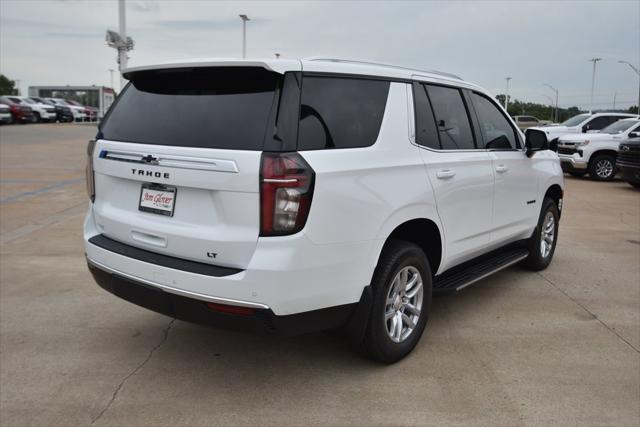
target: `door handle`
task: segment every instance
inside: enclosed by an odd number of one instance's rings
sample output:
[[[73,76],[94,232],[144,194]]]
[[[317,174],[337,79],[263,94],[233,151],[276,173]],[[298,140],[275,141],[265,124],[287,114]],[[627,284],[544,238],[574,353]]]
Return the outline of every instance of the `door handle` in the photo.
[[[441,170],[436,173],[436,177],[439,179],[447,179],[451,178],[455,176],[455,172],[452,170],[446,169],[442,169],[444,170]]]
[[[504,165],[499,165],[494,169],[499,173],[504,173],[508,171],[508,168]]]

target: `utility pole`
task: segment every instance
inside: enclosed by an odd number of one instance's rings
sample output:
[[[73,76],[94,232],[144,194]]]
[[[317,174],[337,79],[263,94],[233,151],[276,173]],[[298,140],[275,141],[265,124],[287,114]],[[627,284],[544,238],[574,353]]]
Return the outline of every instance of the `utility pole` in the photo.
[[[246,22],[250,20],[248,16],[244,14],[240,14],[239,17],[241,18],[242,22],[242,58],[245,59],[246,57]]]
[[[614,92],[613,103],[613,108],[611,109],[615,110],[616,106],[616,102],[617,92]]]
[[[557,89],[550,85],[546,83],[543,85],[548,87],[555,92],[555,107],[554,122],[557,123],[559,114],[558,111],[558,102],[559,92]]]
[[[617,61],[620,63],[626,64],[638,75],[639,79],[639,83],[638,102],[638,107],[637,114],[640,115],[640,70],[634,66],[634,65],[627,61],[621,60]]]
[[[589,62],[593,62],[592,81],[591,87],[590,108],[590,113],[594,112],[593,111],[593,104],[594,92],[595,84],[596,66],[597,62],[601,61],[603,59],[601,58],[593,58],[589,60]]]
[[[505,112],[506,110],[508,115],[509,94],[509,89],[511,77],[506,77],[507,88],[506,92],[505,101]]]
[[[118,63],[118,69],[120,73],[120,92],[125,84],[125,80],[122,75],[122,71],[127,68],[127,60],[128,62],[127,52],[133,49],[134,43],[131,37],[126,37],[126,5],[125,0],[118,0],[119,32],[116,32],[111,30],[107,30],[106,35],[106,41],[108,46],[116,49],[118,53],[117,61]]]
[[[112,68],[108,69],[108,70],[110,74],[110,88],[113,89],[114,89],[114,85],[113,78],[114,69],[110,69]]]
[[[15,86],[16,92],[17,90],[17,95],[19,96],[21,95],[20,86],[20,81],[21,80],[17,79],[15,81],[14,79]]]

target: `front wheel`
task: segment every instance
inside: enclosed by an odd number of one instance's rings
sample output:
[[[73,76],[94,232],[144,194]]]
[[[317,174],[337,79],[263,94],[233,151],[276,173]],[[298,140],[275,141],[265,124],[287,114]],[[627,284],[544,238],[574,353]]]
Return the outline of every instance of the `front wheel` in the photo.
[[[548,197],[544,199],[541,212],[537,226],[528,244],[529,256],[524,260],[524,264],[530,269],[536,271],[546,269],[552,260],[555,250],[558,235],[559,213],[558,208],[554,200]]]
[[[412,243],[404,241],[391,241],[385,246],[372,280],[373,302],[367,328],[361,348],[369,358],[384,363],[393,363],[401,359],[411,352],[421,338],[429,316],[432,292],[432,278],[428,260],[421,248]]]
[[[613,155],[605,154],[601,154],[603,155],[598,155],[594,158],[592,160],[589,165],[589,173],[591,178],[600,181],[610,181],[614,179],[616,172],[616,166],[615,162],[616,160]]]

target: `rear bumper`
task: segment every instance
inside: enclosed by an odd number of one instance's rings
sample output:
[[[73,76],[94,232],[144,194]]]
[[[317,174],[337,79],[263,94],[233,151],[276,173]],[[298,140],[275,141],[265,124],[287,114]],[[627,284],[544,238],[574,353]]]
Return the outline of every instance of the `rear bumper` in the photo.
[[[169,257],[156,248],[143,249],[145,245],[129,246],[123,250],[95,241],[102,233],[95,224],[91,206],[85,220],[84,229],[85,251],[87,257],[94,265],[128,279],[154,286],[167,292],[200,300],[248,307],[269,309],[277,316],[285,316],[356,303],[360,300],[363,290],[370,282],[376,262],[371,259],[376,241],[323,245],[313,243],[302,233],[292,236],[259,239],[250,261],[243,269],[216,266]]]
[[[248,302],[235,301],[234,307],[243,307],[242,310],[227,310],[232,307],[219,301],[210,306],[208,301],[167,291],[166,287],[136,280],[122,275],[88,260],[88,267],[98,285],[107,291],[127,301],[162,314],[185,321],[211,326],[260,334],[270,334],[287,336],[335,328],[345,325],[353,314],[356,304],[350,304],[284,316],[277,316],[267,307],[247,307]]]

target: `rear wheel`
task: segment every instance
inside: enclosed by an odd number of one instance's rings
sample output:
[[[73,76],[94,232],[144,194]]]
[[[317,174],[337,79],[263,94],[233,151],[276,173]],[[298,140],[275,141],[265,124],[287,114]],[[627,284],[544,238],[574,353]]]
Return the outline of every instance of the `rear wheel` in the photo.
[[[610,181],[614,179],[616,173],[615,156],[608,154],[602,154],[594,157],[591,161],[589,165],[589,171],[590,177],[596,180],[601,181]]]
[[[559,212],[556,204],[553,199],[546,197],[543,202],[541,213],[539,219],[538,225],[528,243],[529,255],[524,261],[524,265],[532,270],[536,271],[545,269],[550,263],[554,254],[557,241],[558,233]]]
[[[361,348],[369,358],[384,363],[392,363],[401,359],[411,352],[420,339],[425,328],[430,310],[432,283],[432,277],[428,261],[422,249],[413,243],[402,241],[391,241],[386,246],[382,254],[372,282],[373,294],[373,302],[368,325]]]

